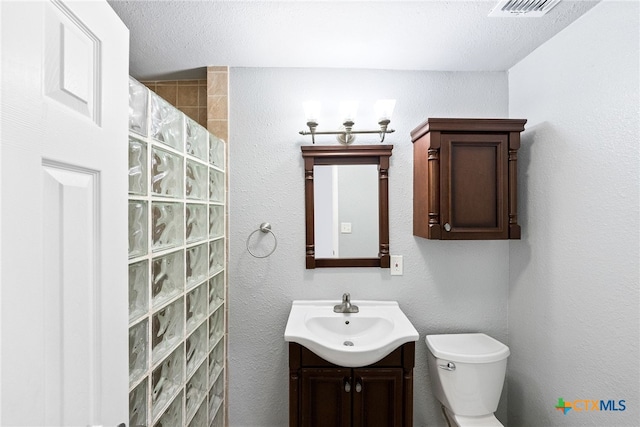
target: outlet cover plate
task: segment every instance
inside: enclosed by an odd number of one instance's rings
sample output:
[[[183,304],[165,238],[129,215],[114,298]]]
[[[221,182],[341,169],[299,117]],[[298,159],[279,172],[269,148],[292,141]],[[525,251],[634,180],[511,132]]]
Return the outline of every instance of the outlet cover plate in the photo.
[[[403,256],[401,255],[391,255],[390,258],[390,264],[391,262],[390,270],[390,274],[393,275],[403,275]]]

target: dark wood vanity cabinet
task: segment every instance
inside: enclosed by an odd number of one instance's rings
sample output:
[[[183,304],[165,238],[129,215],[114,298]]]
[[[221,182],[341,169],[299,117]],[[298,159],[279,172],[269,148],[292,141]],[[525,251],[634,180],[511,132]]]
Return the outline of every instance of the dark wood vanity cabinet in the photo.
[[[520,146],[520,134],[524,129],[525,119],[463,119],[429,118],[410,133],[414,148],[414,191],[413,234],[428,239],[456,240],[465,239],[481,240],[502,239],[520,239],[521,232],[517,216],[517,151]]]
[[[408,427],[412,426],[413,374],[415,343],[411,342],[400,347],[376,364],[360,368],[347,368],[337,366],[321,358],[297,343],[289,343],[289,351],[290,377],[289,382],[290,409],[290,427]]]

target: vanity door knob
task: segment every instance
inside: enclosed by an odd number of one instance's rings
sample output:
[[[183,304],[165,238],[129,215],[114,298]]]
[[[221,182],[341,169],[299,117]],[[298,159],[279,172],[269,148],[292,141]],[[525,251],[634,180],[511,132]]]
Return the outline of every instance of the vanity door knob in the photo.
[[[356,383],[356,392],[360,393],[362,390],[362,385],[359,381],[357,382]]]
[[[445,231],[447,231],[447,232],[451,231],[451,227],[452,228],[450,224],[449,223],[445,223],[444,226]]]
[[[351,386],[349,381],[347,379],[345,382],[345,387],[344,385],[345,392],[349,393],[351,390]]]

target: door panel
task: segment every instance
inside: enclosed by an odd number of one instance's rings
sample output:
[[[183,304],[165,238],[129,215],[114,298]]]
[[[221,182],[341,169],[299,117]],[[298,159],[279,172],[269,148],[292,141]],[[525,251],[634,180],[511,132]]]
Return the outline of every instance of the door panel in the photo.
[[[88,117],[96,123],[100,124],[101,79],[100,75],[102,55],[101,48],[101,40],[88,28],[86,22],[63,3],[52,3],[53,7],[47,7],[45,13],[45,38],[44,52],[45,64],[44,73],[45,95]]]
[[[301,370],[301,425],[305,427],[351,427],[351,396],[353,392],[350,375],[351,369],[332,369],[309,368]]]
[[[56,1],[0,2],[2,57],[2,76],[0,168],[0,376],[0,426],[118,425],[128,419],[127,264],[127,203],[128,31],[105,1],[70,2]]]
[[[508,237],[508,226],[506,222],[508,205],[508,186],[507,167],[508,139],[506,135],[494,135],[442,134],[441,158],[442,188],[441,199],[442,223],[451,225],[451,230],[442,234],[442,239],[466,239],[470,238],[503,239]]]
[[[403,388],[402,368],[391,368],[389,369],[354,369],[354,387],[355,393],[353,399],[353,427],[400,427],[402,423],[403,406],[402,402]]]
[[[45,336],[45,394],[47,419],[59,425],[80,425],[87,420],[97,419],[100,404],[98,400],[101,376],[99,371],[101,354],[98,341],[101,303],[100,298],[100,282],[97,274],[99,247],[99,211],[97,202],[100,197],[98,182],[99,175],[94,171],[82,170],[66,165],[44,162],[43,167],[43,248],[48,255],[43,258],[43,275],[45,282],[45,318],[47,322]]]

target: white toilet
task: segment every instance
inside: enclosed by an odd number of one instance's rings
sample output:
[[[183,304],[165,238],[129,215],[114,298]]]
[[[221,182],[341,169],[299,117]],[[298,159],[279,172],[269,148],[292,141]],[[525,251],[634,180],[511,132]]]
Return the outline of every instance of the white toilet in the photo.
[[[487,426],[503,426],[494,415],[498,405],[503,386],[506,369],[507,358],[510,352],[508,347],[493,338],[481,333],[472,333],[468,334],[447,334],[426,336],[426,343],[429,350],[428,363],[434,394],[442,405],[444,415],[450,426],[464,427]]]

